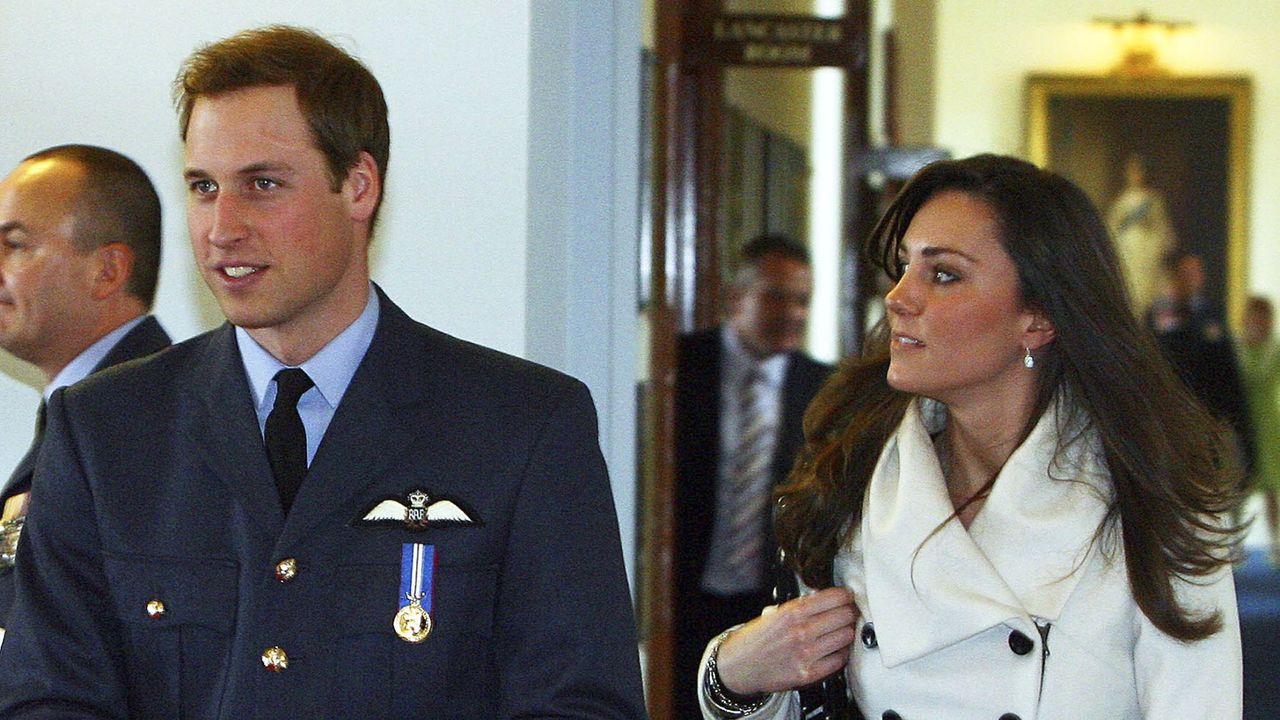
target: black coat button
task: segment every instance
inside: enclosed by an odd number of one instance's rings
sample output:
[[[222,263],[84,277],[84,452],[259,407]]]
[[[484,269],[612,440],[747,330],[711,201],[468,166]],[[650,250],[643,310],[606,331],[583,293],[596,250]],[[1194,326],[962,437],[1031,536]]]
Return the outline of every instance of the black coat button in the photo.
[[[1008,644],[1011,650],[1016,654],[1020,656],[1026,655],[1034,649],[1034,642],[1025,634],[1017,630],[1015,630],[1010,633],[1008,640]]]
[[[998,720],[1021,720],[1017,714],[1011,713],[1002,714]]]
[[[882,720],[902,720],[900,714],[893,710],[886,710],[882,715]]]
[[[867,622],[863,627],[861,633],[861,641],[867,649],[873,649],[877,647],[878,643],[873,624]]]

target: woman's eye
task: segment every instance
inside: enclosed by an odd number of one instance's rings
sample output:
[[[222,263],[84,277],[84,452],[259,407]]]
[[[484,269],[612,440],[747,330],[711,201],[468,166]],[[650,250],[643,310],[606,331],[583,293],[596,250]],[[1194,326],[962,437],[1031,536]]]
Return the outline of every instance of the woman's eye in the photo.
[[[956,274],[944,269],[939,268],[934,270],[934,281],[939,284],[946,284],[952,282],[960,278]]]

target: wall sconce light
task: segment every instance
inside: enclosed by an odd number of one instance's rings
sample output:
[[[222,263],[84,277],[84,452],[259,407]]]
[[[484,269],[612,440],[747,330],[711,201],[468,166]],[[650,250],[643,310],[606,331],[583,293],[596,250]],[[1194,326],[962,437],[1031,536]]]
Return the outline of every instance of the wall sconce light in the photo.
[[[1157,42],[1177,31],[1194,27],[1192,22],[1154,19],[1143,9],[1130,18],[1094,17],[1092,23],[1106,25],[1112,28],[1123,48],[1122,59],[1112,71],[1117,74],[1132,75],[1155,75],[1168,73],[1166,69],[1160,66],[1157,60]]]

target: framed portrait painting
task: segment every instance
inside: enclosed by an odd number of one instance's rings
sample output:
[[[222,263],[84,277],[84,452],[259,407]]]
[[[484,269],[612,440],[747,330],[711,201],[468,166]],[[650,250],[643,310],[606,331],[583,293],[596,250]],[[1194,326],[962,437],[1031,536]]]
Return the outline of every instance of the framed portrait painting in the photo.
[[[1163,283],[1162,258],[1179,248],[1200,255],[1206,272],[1207,293],[1227,311],[1228,320],[1238,327],[1247,285],[1247,247],[1248,167],[1252,100],[1250,79],[1239,76],[1189,77],[1167,76],[1132,77],[1032,74],[1026,80],[1027,158],[1075,181],[1103,211],[1123,261],[1137,313],[1143,313]]]

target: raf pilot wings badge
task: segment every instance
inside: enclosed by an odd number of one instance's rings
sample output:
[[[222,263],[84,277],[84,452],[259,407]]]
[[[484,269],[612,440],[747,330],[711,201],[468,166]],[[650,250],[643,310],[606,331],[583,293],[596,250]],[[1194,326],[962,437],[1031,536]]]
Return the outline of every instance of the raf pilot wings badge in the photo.
[[[407,505],[400,497],[391,496],[378,501],[355,518],[352,525],[372,525],[398,527],[418,531],[430,528],[467,525],[478,525],[483,524],[456,501],[441,497],[435,497],[424,489],[416,489],[406,494]]]

